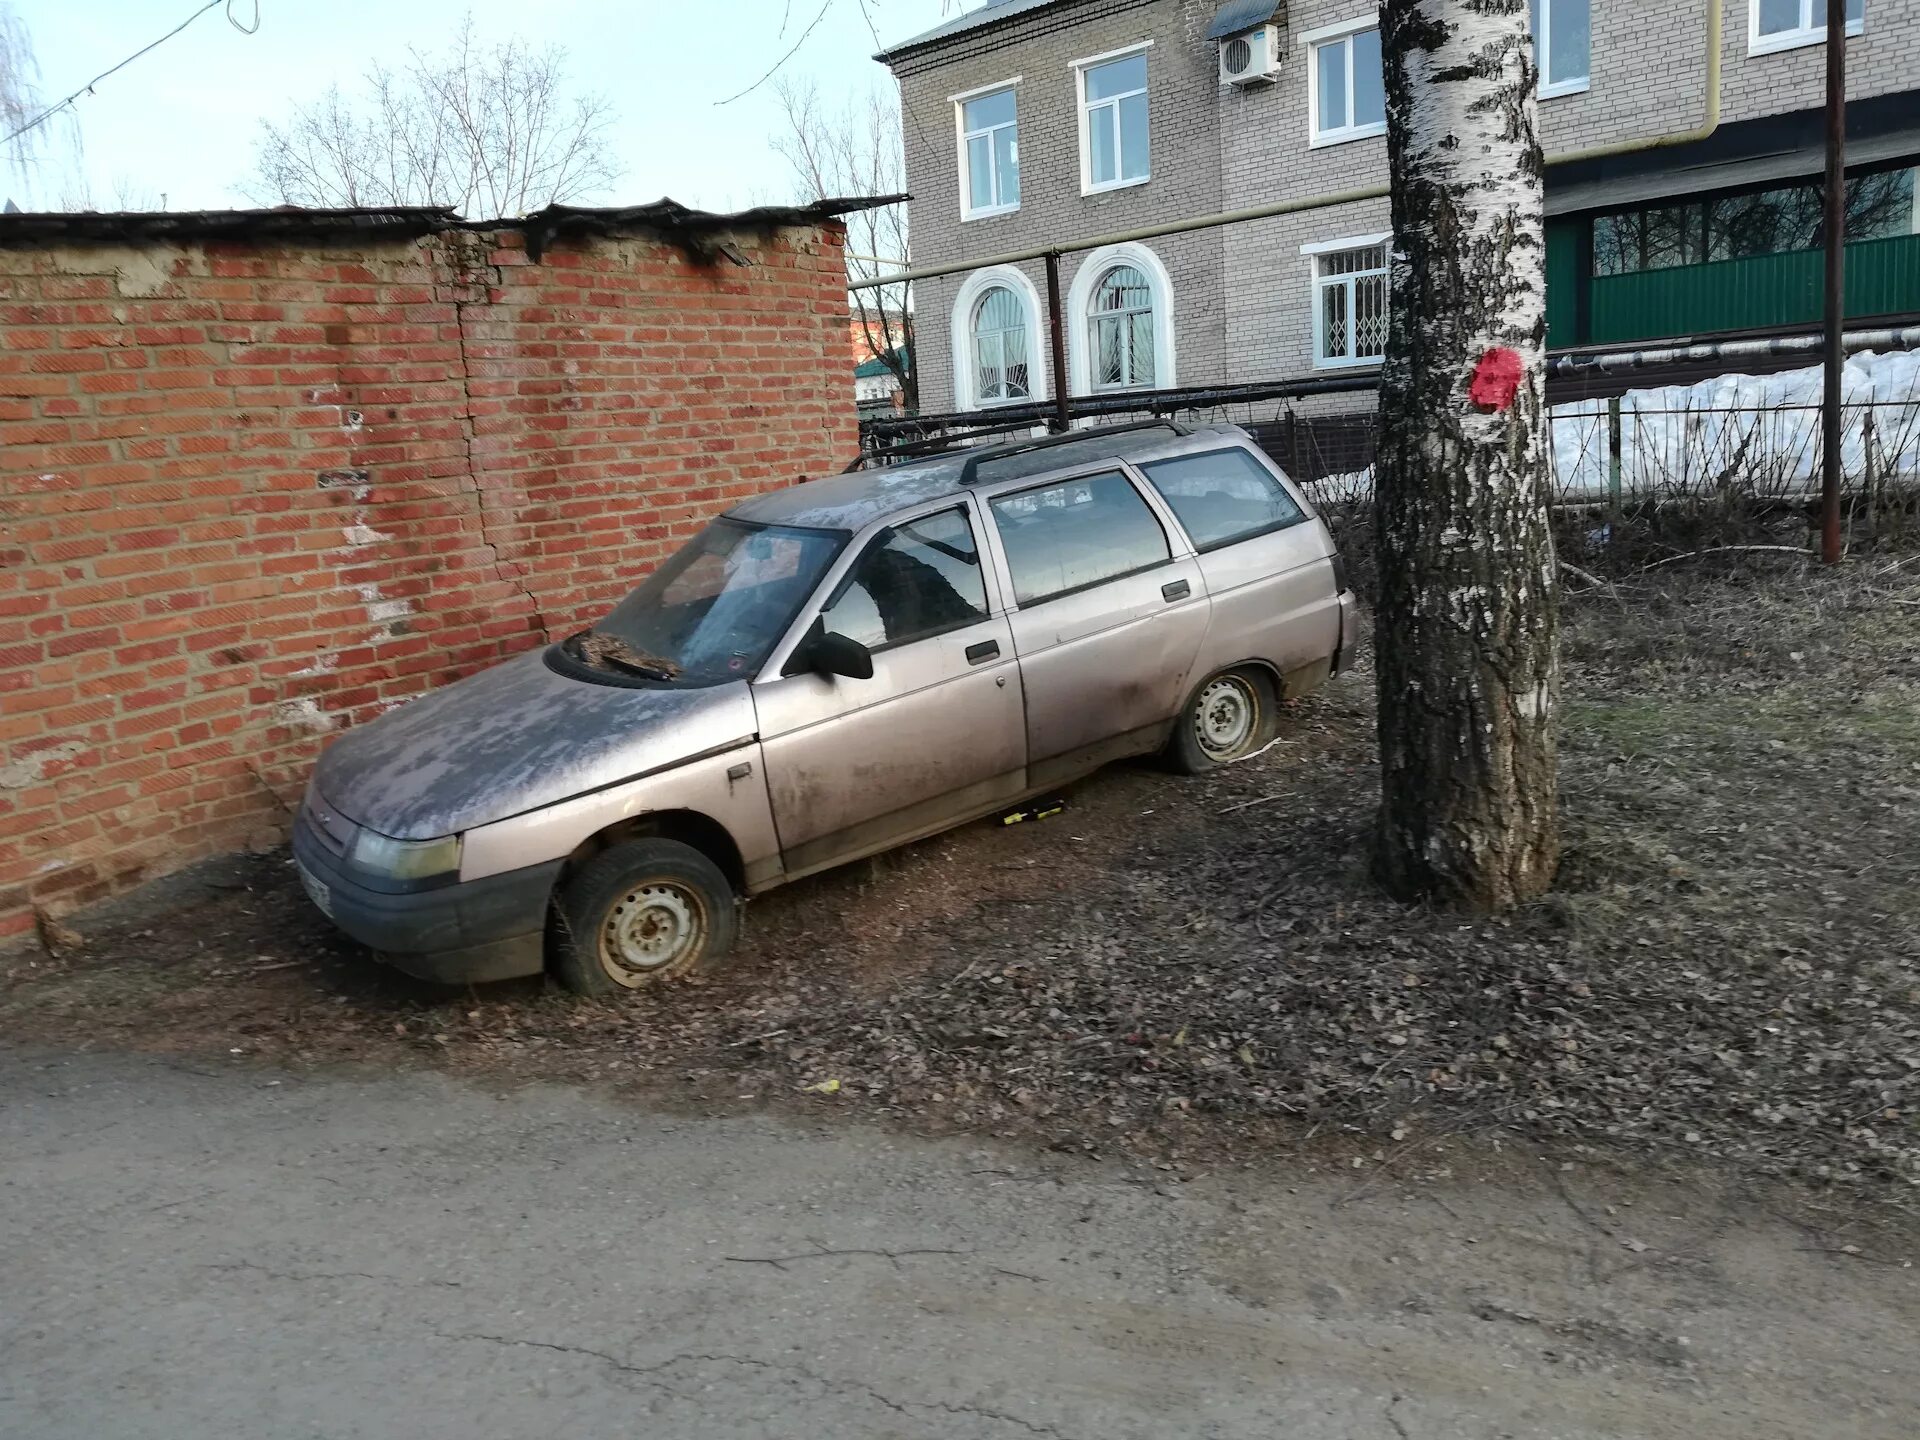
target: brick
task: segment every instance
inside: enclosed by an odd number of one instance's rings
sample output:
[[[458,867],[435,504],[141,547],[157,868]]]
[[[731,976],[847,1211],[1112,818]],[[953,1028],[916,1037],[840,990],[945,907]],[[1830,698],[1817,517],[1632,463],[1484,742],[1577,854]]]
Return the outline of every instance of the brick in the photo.
[[[803,264],[778,236],[742,238],[757,264],[721,285],[667,246],[633,241],[569,241],[567,266],[528,263],[517,231],[474,238],[516,277],[510,285],[465,288],[453,307],[447,240],[366,243],[363,260],[279,245],[221,244],[179,266],[166,295],[117,296],[103,277],[32,274],[36,301],[0,300],[0,491],[16,504],[0,552],[0,747],[58,755],[28,789],[0,795],[0,836],[70,863],[56,873],[20,872],[0,843],[0,934],[35,901],[74,906],[285,821],[254,771],[295,794],[323,738],[275,715],[281,700],[312,697],[330,717],[370,719],[387,703],[495,662],[603,610],[713,507],[798,473],[831,473],[856,448],[843,336],[793,315],[841,305],[843,274],[831,226]],[[50,256],[0,251],[0,292]],[[684,432],[667,444],[656,438],[656,417],[679,407]],[[716,387],[695,386],[689,362],[724,371]],[[731,452],[742,419],[756,438]],[[679,400],[698,391],[702,422]]]

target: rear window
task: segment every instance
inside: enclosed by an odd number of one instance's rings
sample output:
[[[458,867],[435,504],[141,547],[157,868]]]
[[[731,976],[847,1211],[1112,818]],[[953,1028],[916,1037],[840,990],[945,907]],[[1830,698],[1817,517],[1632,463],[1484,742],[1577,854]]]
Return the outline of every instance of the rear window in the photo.
[[[1124,474],[1115,472],[1082,477],[994,499],[991,504],[1019,604],[1026,605],[1154,566],[1171,559],[1166,535],[1144,499]]]
[[[1306,517],[1301,509],[1269,471],[1244,449],[1235,448],[1147,463],[1141,467],[1189,533],[1197,550],[1206,551],[1297,523]]]

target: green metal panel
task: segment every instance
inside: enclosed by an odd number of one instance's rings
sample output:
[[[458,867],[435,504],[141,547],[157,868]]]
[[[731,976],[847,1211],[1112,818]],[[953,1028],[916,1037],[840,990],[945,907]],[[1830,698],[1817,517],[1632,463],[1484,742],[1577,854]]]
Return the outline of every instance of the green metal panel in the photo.
[[[1849,318],[1920,310],[1920,234],[1856,243],[1846,247],[1845,308]]]
[[[1749,328],[1813,323],[1822,317],[1823,252],[1814,250],[1593,278],[1592,287],[1591,343],[1608,343]],[[1920,310],[1920,235],[1859,242],[1846,247],[1846,314],[1851,318]]]
[[[1547,342],[1550,347],[1562,347],[1582,343],[1577,333],[1578,293],[1581,271],[1581,252],[1585,243],[1585,230],[1590,221],[1583,217],[1561,217],[1547,220],[1545,230],[1546,252],[1545,263]]]

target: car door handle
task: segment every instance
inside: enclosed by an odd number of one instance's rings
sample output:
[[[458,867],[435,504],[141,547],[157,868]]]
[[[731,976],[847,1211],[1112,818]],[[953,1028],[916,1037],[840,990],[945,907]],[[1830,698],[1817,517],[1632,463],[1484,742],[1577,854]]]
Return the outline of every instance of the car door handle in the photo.
[[[968,663],[976,665],[1000,657],[1000,648],[996,640],[989,640],[968,646],[965,652]]]
[[[1164,598],[1169,601],[1175,601],[1187,598],[1192,591],[1188,580],[1182,579],[1164,584],[1161,588],[1161,592]]]

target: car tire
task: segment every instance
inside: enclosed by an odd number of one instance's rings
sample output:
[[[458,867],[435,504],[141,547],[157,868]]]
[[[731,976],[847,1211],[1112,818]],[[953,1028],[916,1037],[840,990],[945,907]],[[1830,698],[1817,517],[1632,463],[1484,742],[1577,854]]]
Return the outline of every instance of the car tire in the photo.
[[[579,995],[606,997],[628,994],[710,965],[730,951],[738,931],[738,905],[730,883],[710,858],[687,844],[668,839],[648,838],[619,843],[591,858],[562,888],[555,903],[548,964],[559,984]]]
[[[1278,690],[1271,676],[1263,670],[1249,666],[1218,672],[1195,688],[1162,755],[1165,763],[1178,774],[1197,775],[1250,756],[1271,742],[1278,730]]]

